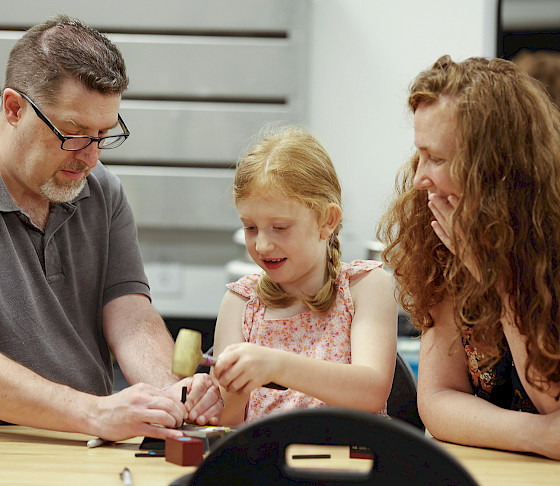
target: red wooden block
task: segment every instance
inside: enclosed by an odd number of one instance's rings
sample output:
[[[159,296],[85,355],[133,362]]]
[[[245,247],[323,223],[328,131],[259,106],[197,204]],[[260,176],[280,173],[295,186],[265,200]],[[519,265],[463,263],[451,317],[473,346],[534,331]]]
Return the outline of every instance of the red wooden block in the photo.
[[[199,439],[186,436],[178,439],[166,439],[165,444],[165,453],[166,461],[182,466],[196,466],[203,460],[204,446],[204,442]]]

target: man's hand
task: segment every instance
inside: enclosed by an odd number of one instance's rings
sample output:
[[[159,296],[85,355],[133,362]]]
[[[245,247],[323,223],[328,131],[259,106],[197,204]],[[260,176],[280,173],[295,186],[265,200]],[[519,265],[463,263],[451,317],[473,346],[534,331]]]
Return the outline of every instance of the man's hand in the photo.
[[[174,429],[182,425],[185,409],[179,398],[172,397],[167,393],[158,388],[145,384],[136,384],[110,396],[94,397],[97,403],[92,412],[94,416],[90,418],[94,425],[95,434],[106,440],[117,441],[139,436],[146,436],[161,439],[183,437],[182,432]]]
[[[210,375],[205,373],[199,373],[191,377],[186,378],[166,389],[165,393],[180,400],[183,386],[187,386],[187,399],[184,406],[184,420],[191,423],[217,425],[222,413],[224,406],[218,386]]]

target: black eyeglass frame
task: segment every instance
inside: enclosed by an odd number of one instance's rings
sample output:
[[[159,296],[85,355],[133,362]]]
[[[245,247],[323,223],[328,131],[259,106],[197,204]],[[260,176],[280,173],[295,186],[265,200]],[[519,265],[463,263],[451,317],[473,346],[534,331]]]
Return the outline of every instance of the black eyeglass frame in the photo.
[[[126,126],[122,117],[118,113],[118,121],[124,133],[117,135],[110,135],[102,137],[95,137],[84,135],[63,135],[41,110],[38,107],[25,93],[14,88],[11,88],[23,97],[31,106],[37,115],[51,130],[61,141],[61,149],[67,151],[78,151],[87,148],[91,143],[96,142],[99,149],[104,150],[117,148],[124,143],[131,133]],[[89,142],[80,148],[65,148],[64,145],[67,140],[72,140],[74,139],[89,139]],[[115,142],[106,146],[102,142],[107,139],[115,139]]]

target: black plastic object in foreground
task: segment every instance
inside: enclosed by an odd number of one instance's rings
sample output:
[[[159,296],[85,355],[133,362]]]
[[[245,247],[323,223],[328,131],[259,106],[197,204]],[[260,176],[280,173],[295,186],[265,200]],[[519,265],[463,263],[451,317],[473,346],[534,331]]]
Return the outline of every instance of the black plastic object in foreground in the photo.
[[[434,485],[476,486],[476,482],[459,462],[432,439],[428,438],[417,428],[404,422],[353,410],[320,407],[298,410],[262,419],[240,428],[226,438],[210,453],[193,474],[177,479],[173,485],[287,485],[318,484],[328,486],[346,484],[387,486],[399,484],[416,485]],[[288,466],[286,462],[286,447],[291,444],[313,444],[359,446],[372,450],[373,466],[368,473],[299,469]]]

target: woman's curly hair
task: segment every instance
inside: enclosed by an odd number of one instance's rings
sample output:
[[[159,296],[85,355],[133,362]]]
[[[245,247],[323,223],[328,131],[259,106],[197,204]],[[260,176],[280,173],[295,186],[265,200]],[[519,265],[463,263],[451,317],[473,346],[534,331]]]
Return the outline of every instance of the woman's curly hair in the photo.
[[[500,320],[509,305],[516,317],[515,324],[526,340],[528,359],[525,373],[529,382],[541,389],[546,389],[546,383],[560,381],[560,278],[557,273],[560,248],[560,113],[542,86],[513,63],[502,59],[471,58],[459,63],[453,62],[449,56],[442,56],[431,68],[419,74],[410,87],[409,105],[413,113],[421,103],[434,103],[442,96],[454,101],[457,115],[456,155],[451,162],[451,178],[463,190],[453,214],[453,235],[460,235],[476,259],[481,273],[481,282],[475,279],[461,261],[444,246],[430,226],[433,216],[427,205],[427,192],[414,189],[413,180],[418,163],[417,152],[401,169],[397,178],[397,197],[382,219],[377,237],[386,244],[384,258],[392,269],[399,286],[399,302],[412,315],[413,323],[423,331],[434,324],[429,310],[446,298],[453,299],[457,324],[472,326],[474,345],[488,357],[488,364],[502,355],[505,342]]]

